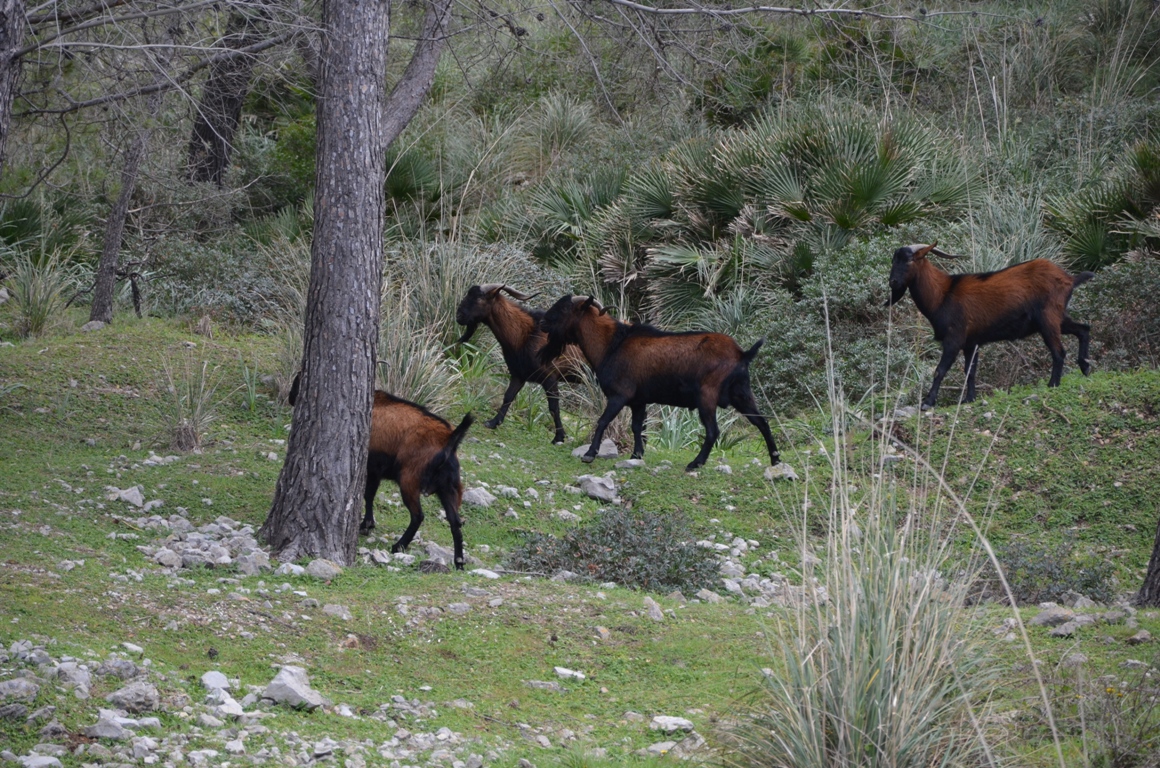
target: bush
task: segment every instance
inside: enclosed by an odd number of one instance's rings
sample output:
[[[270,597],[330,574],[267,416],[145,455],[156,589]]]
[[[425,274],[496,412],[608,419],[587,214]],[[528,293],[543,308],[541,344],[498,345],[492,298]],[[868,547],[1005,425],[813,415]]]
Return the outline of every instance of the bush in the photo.
[[[574,529],[561,538],[538,533],[529,534],[525,543],[511,553],[507,565],[510,569],[551,574],[564,570],[575,572],[584,580],[594,582],[612,581],[626,586],[658,591],[677,589],[695,591],[712,585],[717,578],[718,564],[714,554],[695,545],[687,518],[678,513],[657,513],[630,511],[614,506],[586,525]]]
[[[1114,597],[1114,564],[1091,553],[1076,555],[1073,544],[1068,542],[1053,545],[1016,541],[996,549],[996,554],[1017,604],[1035,604],[1046,601],[1060,602],[1070,593],[1079,594],[1101,603],[1111,603]],[[1002,594],[993,568],[984,571],[982,578],[989,594]]]

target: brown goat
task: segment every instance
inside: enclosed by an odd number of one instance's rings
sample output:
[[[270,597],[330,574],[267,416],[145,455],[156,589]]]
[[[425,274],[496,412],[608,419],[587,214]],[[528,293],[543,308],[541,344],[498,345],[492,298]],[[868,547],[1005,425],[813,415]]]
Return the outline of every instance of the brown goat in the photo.
[[[539,354],[548,339],[538,326],[544,311],[523,309],[500,295],[502,291],[523,302],[534,298],[501,284],[486,284],[470,288],[457,309],[456,322],[467,327],[458,343],[464,343],[471,338],[480,324],[490,327],[500,346],[511,377],[502,404],[493,418],[483,424],[493,430],[502,424],[510,406],[526,382],[538,383],[544,389],[555,428],[553,444],[563,443],[566,438],[560,415],[558,386],[560,381],[577,382],[583,364],[579,350],[573,346],[566,346],[561,355],[547,362],[542,362]]]
[[[373,502],[382,479],[393,480],[398,484],[403,503],[410,514],[410,522],[406,530],[392,546],[391,552],[406,551],[424,519],[420,501],[421,494],[436,494],[441,501],[453,536],[455,567],[462,570],[465,562],[459,512],[463,491],[456,450],[474,419],[468,413],[458,427],[452,428],[448,422],[420,406],[376,389],[372,408],[365,491],[365,512],[359,533],[367,534],[375,528]],[[292,407],[297,399],[300,375],[296,375],[288,399]]]
[[[643,430],[648,403],[656,403],[697,410],[707,434],[699,453],[687,467],[690,472],[704,464],[719,434],[716,418],[716,408],[731,406],[758,428],[765,440],[773,466],[779,463],[779,454],[768,425],[758,410],[750,385],[748,366],[763,342],[759,340],[749,351],[742,351],[734,339],[724,334],[704,332],[672,333],[641,324],[623,324],[608,316],[593,298],[566,296],[558,300],[545,314],[542,324],[549,341],[541,354],[549,360],[570,342],[578,345],[594,371],[608,402],[597,423],[593,441],[583,460],[593,462],[607,426],[626,405],[631,408],[634,439],[633,459],[644,456]]]
[[[1066,311],[1073,289],[1095,276],[1091,271],[1073,276],[1049,260],[1037,259],[989,273],[948,274],[935,266],[926,258],[929,253],[948,256],[935,248],[936,244],[903,246],[895,251],[890,275],[891,305],[899,301],[908,288],[917,307],[932,325],[936,340],[942,342],[943,353],[934,375],[932,386],[922,403],[923,410],[934,407],[942,380],[959,353],[963,352],[967,387],[964,402],[974,401],[978,346],[992,342],[1021,339],[1039,332],[1051,353],[1053,364],[1049,387],[1059,386],[1065,358],[1061,334],[1075,335],[1079,340],[1078,363],[1083,375],[1089,375],[1090,326],[1070,319]]]

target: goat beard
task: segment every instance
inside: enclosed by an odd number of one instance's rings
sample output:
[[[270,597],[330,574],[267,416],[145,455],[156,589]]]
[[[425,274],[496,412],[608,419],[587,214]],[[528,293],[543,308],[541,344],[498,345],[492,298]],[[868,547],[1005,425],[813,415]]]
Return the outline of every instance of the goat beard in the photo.
[[[457,344],[463,344],[470,340],[476,331],[479,323],[469,323],[463,335],[458,339]]]
[[[906,286],[899,288],[892,287],[891,288],[891,297],[887,304],[888,307],[892,306],[902,299],[906,292]]]

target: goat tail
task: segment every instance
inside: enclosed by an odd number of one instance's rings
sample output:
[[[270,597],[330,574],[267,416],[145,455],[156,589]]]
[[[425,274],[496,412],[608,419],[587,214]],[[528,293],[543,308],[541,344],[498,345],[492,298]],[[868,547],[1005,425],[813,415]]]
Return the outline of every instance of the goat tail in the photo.
[[[1073,289],[1081,285],[1094,277],[1095,273],[1091,271],[1085,271],[1078,274],[1073,277]]]
[[[468,413],[457,427],[452,432],[442,452],[445,456],[449,456],[455,453],[459,445],[465,436],[468,430],[474,421],[472,414]]]
[[[764,343],[765,339],[761,338],[747,351],[743,352],[740,362],[743,365],[748,365],[756,356],[761,347]]]

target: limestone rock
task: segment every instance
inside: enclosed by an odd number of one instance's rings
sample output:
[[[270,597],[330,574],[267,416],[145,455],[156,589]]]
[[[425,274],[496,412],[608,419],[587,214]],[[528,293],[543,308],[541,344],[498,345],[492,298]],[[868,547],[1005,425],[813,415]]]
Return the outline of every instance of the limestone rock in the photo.
[[[646,595],[644,602],[649,618],[655,621],[664,621],[664,616],[663,611],[657,602],[652,598]]]
[[[463,499],[463,503],[470,506],[476,506],[485,508],[489,507],[496,501],[496,497],[484,488],[471,488],[464,492]]]
[[[613,459],[618,457],[618,450],[614,442],[608,438],[604,438],[599,447],[597,454],[597,458],[604,459]],[[572,451],[572,455],[576,457],[583,457],[589,449],[591,443],[586,443],[579,446]]]
[[[600,501],[615,503],[619,501],[616,491],[616,484],[611,478],[588,475],[578,477],[578,484],[582,491],[591,498]]]
[[[1053,606],[1043,610],[1028,622],[1029,625],[1055,627],[1074,620],[1076,616],[1073,610],[1060,606]]]
[[[156,687],[147,682],[139,681],[128,684],[119,690],[109,694],[105,699],[117,707],[133,713],[153,711],[160,707],[160,697]]]
[[[268,685],[263,694],[264,698],[270,699],[278,703],[283,703],[295,708],[304,708],[313,709],[323,704],[323,697],[316,691],[310,688],[306,671],[300,667],[287,665],[283,667]]]
[[[318,558],[309,563],[305,570],[305,574],[321,580],[328,581],[332,580],[342,573],[342,568],[337,564],[332,561],[322,558]]]
[[[764,478],[768,481],[784,480],[791,481],[796,481],[799,479],[793,468],[787,463],[783,461],[776,465],[768,467],[764,473]]]
[[[16,679],[7,680],[0,682],[0,701],[21,700],[33,701],[39,693],[40,687],[35,683],[25,678],[14,678]]]
[[[695,725],[687,719],[679,717],[658,715],[653,717],[649,724],[650,730],[658,730],[668,733],[680,731],[692,731]]]

